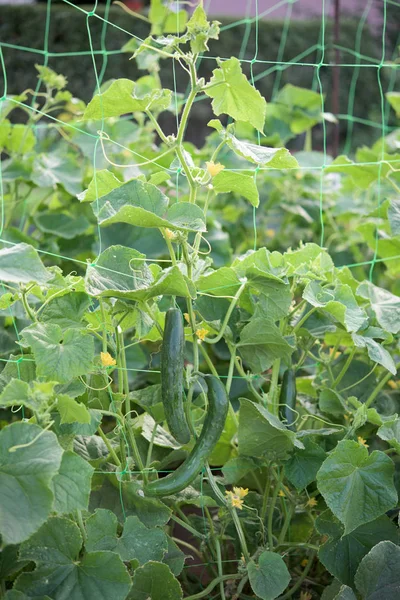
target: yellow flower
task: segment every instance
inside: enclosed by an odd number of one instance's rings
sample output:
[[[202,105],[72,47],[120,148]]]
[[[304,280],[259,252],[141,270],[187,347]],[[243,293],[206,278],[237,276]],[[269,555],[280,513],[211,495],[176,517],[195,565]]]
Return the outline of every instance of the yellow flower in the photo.
[[[225,168],[222,164],[218,163],[215,163],[212,161],[208,162],[206,162],[207,170],[211,177],[215,177],[217,175]]]
[[[237,487],[233,487],[233,490],[236,495],[240,498],[242,498],[246,497],[249,492],[248,488]]]
[[[273,238],[275,235],[275,230],[271,228],[266,230],[266,233],[268,237]]]
[[[188,313],[183,313],[183,315],[185,319],[187,322],[188,323],[190,324],[190,318]]]
[[[308,561],[307,559],[303,559],[301,562],[301,566],[305,567],[306,565],[307,567]]]
[[[204,328],[201,328],[196,330],[196,334],[199,339],[203,341],[209,332],[210,331]]]
[[[102,365],[107,367],[116,365],[116,360],[107,352],[101,352],[100,355],[100,357]]]
[[[175,238],[175,234],[170,229],[166,228],[165,229],[165,237],[170,240],[174,239]]]
[[[248,494],[248,490],[246,487],[246,489],[239,487],[234,487],[233,490],[235,491],[226,491],[225,493],[232,507],[237,508],[241,510],[243,507],[243,502],[244,504],[243,498]]]
[[[312,597],[310,593],[305,591],[302,591],[300,594],[300,600],[312,600]]]
[[[278,494],[279,497],[285,497],[285,494],[283,490],[280,490]]]
[[[391,380],[390,381],[389,379],[388,384],[391,389],[397,389],[397,383],[395,381]]]
[[[357,439],[360,444],[367,448],[369,447],[369,444],[367,444],[366,440],[360,436],[359,435]]]
[[[307,501],[306,506],[312,507],[315,507],[318,503],[318,502],[315,498],[311,498]]]

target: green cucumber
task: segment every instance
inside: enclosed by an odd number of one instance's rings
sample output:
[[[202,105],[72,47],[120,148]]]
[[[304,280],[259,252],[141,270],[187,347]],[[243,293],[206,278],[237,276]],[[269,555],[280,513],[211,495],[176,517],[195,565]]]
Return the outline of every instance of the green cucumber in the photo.
[[[297,391],[296,390],[296,376],[294,368],[290,368],[285,371],[282,382],[280,397],[280,414],[281,420],[285,422],[286,426],[291,430],[295,430],[294,423],[296,419],[296,415],[295,411]]]
[[[166,496],[175,494],[186,488],[196,477],[201,471],[219,439],[223,431],[227,415],[229,404],[229,400],[225,388],[221,382],[217,377],[211,375],[207,375],[203,377],[206,380],[208,389],[208,407],[207,412],[201,433],[192,451],[185,461],[171,474],[148,484],[145,488],[145,493],[150,496]]]
[[[161,394],[166,420],[170,431],[173,436],[179,443],[184,444],[188,443],[191,437],[189,428],[186,419],[183,397],[184,348],[185,344],[182,314],[179,309],[173,308],[168,310],[166,314],[162,348],[161,355]]]

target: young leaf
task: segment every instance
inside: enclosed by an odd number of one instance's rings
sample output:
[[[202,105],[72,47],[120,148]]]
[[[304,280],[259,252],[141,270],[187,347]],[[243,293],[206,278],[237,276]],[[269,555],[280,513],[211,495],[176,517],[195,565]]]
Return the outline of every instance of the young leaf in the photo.
[[[252,457],[267,457],[268,459],[279,460],[285,459],[294,447],[295,437],[295,433],[289,430],[273,415],[262,406],[254,403],[247,399],[243,398],[240,400],[239,423],[238,436],[239,454]]]
[[[388,442],[388,444],[396,450],[396,452],[400,454],[400,420],[396,413],[395,415],[384,421],[383,425],[380,426],[376,434],[381,439]]]
[[[113,173],[105,169],[96,171],[87,189],[82,192],[77,196],[80,202],[92,202],[105,195],[117,188],[122,186],[123,184]]]
[[[393,481],[394,465],[392,460],[382,452],[374,451],[369,456],[367,448],[353,441],[347,440],[342,440],[324,462],[317,475],[317,485],[327,504],[336,517],[338,517],[345,527],[344,533],[349,534],[360,526],[377,518],[393,507],[397,502],[397,493]]]
[[[30,598],[50,593],[53,600],[61,600],[66,597],[70,600],[82,600],[82,598],[96,598],[96,600],[125,600],[130,588],[131,580],[126,568],[118,555],[108,551],[87,553],[80,557],[82,539],[78,526],[70,520],[60,517],[53,517],[48,520],[30,539],[21,546],[20,557],[36,564],[35,570],[23,573],[19,576],[15,584],[15,589],[26,593]]]
[[[290,574],[283,559],[279,554],[269,551],[264,551],[259,557],[258,564],[252,559],[248,564],[247,568],[251,587],[254,593],[263,600],[273,600],[279,596],[287,587],[291,579]]]
[[[90,298],[83,292],[71,292],[62,296],[58,296],[50,300],[41,312],[40,319],[43,322],[59,325],[63,329],[82,327],[85,325],[82,321],[84,314],[90,306],[91,302]]]
[[[261,95],[249,82],[242,72],[240,62],[237,58],[233,57],[225,61],[218,60],[219,68],[213,71],[213,76],[204,91],[209,97],[213,98],[212,105],[214,114],[218,116],[222,113],[227,114],[236,120],[250,123],[258,130],[262,132],[264,127],[266,112],[266,101]]]
[[[295,448],[291,457],[285,465],[285,474],[287,478],[298,490],[302,490],[315,480],[317,473],[326,457],[325,451],[317,444],[309,439],[305,439],[304,442],[305,449]]]
[[[172,93],[170,90],[154,89],[148,93],[141,93],[141,89],[135,82],[128,79],[117,79],[102,93],[94,96],[87,106],[83,116],[84,120],[99,120],[103,118],[117,117],[127,113],[150,110],[156,112],[160,112],[168,108],[171,102]]]
[[[372,338],[360,335],[353,333],[352,338],[355,345],[360,348],[367,348],[368,355],[371,360],[383,366],[394,375],[396,375],[397,371],[394,361],[392,357],[388,351],[380,344]]]
[[[24,284],[34,282],[41,284],[45,284],[48,280],[52,278],[52,274],[45,268],[36,250],[31,246],[25,243],[21,243],[8,248],[4,248],[0,250],[0,279],[6,282]]]
[[[180,270],[177,266],[172,267],[162,270],[158,279],[154,280],[152,272],[145,262],[145,256],[137,251],[123,246],[111,246],[100,255],[95,264],[87,267],[85,282],[86,290],[89,295],[107,297],[112,297],[138,301],[150,299],[159,295],[171,295],[187,297],[195,297],[195,290],[193,284]]]
[[[391,541],[381,541],[363,558],[356,574],[355,581],[357,589],[362,595],[363,599],[368,600],[398,600],[400,585],[400,547]]]
[[[174,576],[167,565],[156,561],[149,561],[143,566],[136,569],[134,573],[131,591],[135,600],[181,600],[183,596],[181,587],[178,581]]]
[[[24,343],[31,346],[36,362],[38,375],[60,383],[65,383],[78,376],[86,374],[90,369],[94,355],[94,341],[92,336],[83,331],[75,329],[67,329],[64,333],[60,326],[50,323],[37,323],[23,330],[22,335]]]
[[[257,186],[254,177],[239,173],[224,171],[222,171],[213,178],[212,183],[215,193],[225,193],[232,192],[247,199],[253,206],[258,207],[259,203],[259,196]]]
[[[54,495],[54,509],[58,514],[67,513],[71,513],[76,510],[87,510],[91,488],[91,480],[95,469],[85,460],[73,452],[64,452],[59,471],[52,480],[52,487]]]
[[[295,348],[288,342],[274,323],[267,320],[263,317],[255,316],[242,330],[240,336],[240,340],[237,346],[244,361],[255,374],[261,373],[271,367],[274,361],[279,358],[285,359],[288,362]]]
[[[386,290],[374,285],[368,281],[363,281],[357,289],[357,295],[363,298],[370,300],[372,308],[376,316],[379,325],[388,332],[396,334],[400,331],[400,298]]]
[[[25,540],[37,530],[46,520],[51,510],[53,501],[53,494],[51,488],[51,480],[56,474],[61,464],[62,450],[53,432],[44,431],[36,425],[23,422],[17,422],[3,428],[0,433],[0,532],[4,544],[16,544]]]
[[[117,553],[124,562],[137,560],[141,566],[150,560],[161,561],[168,547],[166,534],[159,528],[148,528],[135,516],[128,516],[124,524],[123,533],[118,538],[117,533],[118,521],[116,516],[111,511],[103,509],[97,509],[94,514],[90,516],[86,523],[87,537],[86,549],[90,552],[108,550]]]
[[[64,394],[59,394],[57,397],[57,409],[61,417],[60,424],[79,423],[86,423],[86,424],[91,422],[91,416],[88,410],[84,404],[78,402],[69,396]]]
[[[168,198],[157,187],[152,184],[133,179],[116,188],[92,203],[93,211],[100,225],[108,225],[121,222],[140,227],[151,228],[167,227],[173,230],[206,231],[203,211],[197,205],[186,202],[175,203],[168,209]]]

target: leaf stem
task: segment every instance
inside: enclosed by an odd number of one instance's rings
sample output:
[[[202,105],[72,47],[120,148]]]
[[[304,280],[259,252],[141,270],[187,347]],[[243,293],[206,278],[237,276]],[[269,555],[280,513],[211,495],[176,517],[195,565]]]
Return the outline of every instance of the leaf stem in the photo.
[[[212,338],[204,337],[204,341],[210,344],[215,344],[220,341],[224,334],[230,318],[235,307],[248,281],[242,283],[232,300],[229,307],[227,311],[219,332],[216,337]]]
[[[367,399],[364,405],[368,408],[372,403],[375,399],[379,393],[389,380],[393,377],[392,373],[388,372],[380,381]],[[400,362],[399,362],[394,366],[396,366],[396,370],[400,368]]]
[[[117,467],[121,467],[121,463],[116,453],[109,440],[106,436],[101,427],[100,425],[98,428],[98,432],[100,436],[104,442]]]
[[[354,347],[349,354],[349,355],[342,369],[334,381],[332,385],[333,388],[336,388],[343,378],[347,371],[350,366],[356,352],[356,348]]]
[[[220,583],[224,581],[232,580],[242,578],[243,574],[236,573],[238,574],[233,574],[225,575],[218,577],[211,581],[202,591],[190,596],[186,596],[185,600],[198,600],[206,596]]]

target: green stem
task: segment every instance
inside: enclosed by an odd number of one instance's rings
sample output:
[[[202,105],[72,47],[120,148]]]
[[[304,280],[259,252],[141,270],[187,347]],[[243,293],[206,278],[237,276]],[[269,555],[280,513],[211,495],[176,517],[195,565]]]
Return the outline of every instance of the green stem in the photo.
[[[227,379],[226,384],[226,391],[229,397],[229,395],[232,383],[232,381],[234,370],[236,355],[236,346],[234,346],[228,345],[229,350],[231,356],[229,366]]]
[[[145,470],[144,466],[137,444],[134,433],[128,422],[126,429],[132,450],[134,460],[139,469],[139,470],[143,477],[145,484],[147,484],[148,479],[147,475],[147,471]]]
[[[273,364],[271,382],[268,394],[269,402],[271,413],[278,417],[279,414],[279,408],[278,387],[278,383],[281,361],[281,359],[276,359]]]
[[[169,145],[168,140],[161,127],[154,116],[153,115],[149,110],[144,111],[151,121],[161,140],[167,145]]]
[[[274,547],[273,536],[273,518],[277,499],[280,488],[280,484],[282,483],[284,475],[284,471],[283,468],[279,477],[272,496],[271,501],[268,512],[268,522],[267,526],[268,530],[268,539],[269,551],[273,551]]]
[[[129,390],[129,384],[127,367],[125,349],[124,344],[123,333],[119,326],[117,329],[117,334],[119,337],[119,343],[120,355],[121,367],[123,374],[123,389],[125,396],[125,414],[128,421],[128,429],[129,427],[129,422],[131,407],[130,403]]]
[[[21,293],[21,300],[27,315],[32,321],[36,321],[36,317],[27,300],[26,295],[27,293],[25,289]]]
[[[107,336],[106,321],[106,317],[104,308],[104,304],[101,298],[99,300],[101,314],[103,330],[102,335],[102,350],[105,354],[107,351]]]
[[[177,146],[175,150],[184,171],[188,180],[189,186],[189,203],[195,203],[196,197],[196,184],[191,174],[190,169],[187,163],[183,153],[183,149],[181,146]]]
[[[167,246],[170,255],[171,261],[173,266],[177,266],[177,262],[175,252],[172,243],[167,234],[168,233],[165,233],[160,230],[163,236]]]
[[[205,337],[204,341],[210,344],[215,344],[220,341],[224,334],[230,318],[235,307],[246,285],[247,281],[243,282],[233,298],[227,311],[220,330],[218,334],[215,338],[211,338]]]
[[[250,555],[248,550],[246,541],[245,537],[240,520],[235,509],[227,503],[225,498],[220,491],[210,468],[208,464],[206,466],[208,480],[214,493],[223,504],[223,505],[227,507],[230,513],[238,535],[241,547],[246,563],[250,562]]]
[[[199,532],[188,523],[187,523],[176,515],[172,514],[171,519],[191,533],[196,537],[204,541],[205,537],[205,536]]]
[[[158,322],[154,314],[147,301],[142,301],[142,305],[145,311],[150,317],[153,321],[157,329],[161,336],[162,338],[163,336],[163,330],[161,326]]]
[[[285,499],[283,499],[283,503],[285,512],[285,519],[280,533],[278,539],[278,544],[277,542],[278,547],[281,543],[283,543],[292,518],[294,509],[293,505],[290,505],[289,510],[287,510],[285,502]]]
[[[218,574],[220,578],[223,577],[223,568],[222,564],[221,547],[218,537],[214,537],[216,538],[214,539],[217,555],[217,560]],[[220,592],[221,600],[226,600],[224,583],[221,579],[220,584]]]
[[[204,557],[200,551],[194,546],[188,542],[179,538],[173,537],[172,536],[172,540],[178,544],[183,546],[187,548],[192,552],[199,558],[201,562],[205,564]]]
[[[76,512],[77,523],[79,527],[82,536],[83,544],[85,545],[87,540],[87,536],[82,516],[81,510],[77,509]]]
[[[121,463],[116,453],[109,440],[103,431],[101,427],[102,426],[99,426],[97,431],[104,442],[117,467],[121,467]]]
[[[292,330],[292,334],[297,332],[312,314],[317,310],[318,310],[318,307],[313,307],[301,318],[293,328]]]
[[[368,398],[365,403],[365,406],[368,408],[372,403],[375,399],[381,390],[386,384],[393,376],[393,374],[389,372],[383,377],[372,392]],[[399,362],[394,366],[396,366],[396,370],[400,368],[400,362]]]
[[[260,517],[263,523],[264,523],[267,512],[268,502],[270,490],[271,481],[270,472],[268,471],[267,481],[266,482],[263,496],[263,500],[262,505]]]
[[[224,575],[216,578],[210,582],[206,588],[196,594],[186,597],[185,600],[197,600],[202,598],[207,595],[221,582],[230,580],[235,579],[243,578],[243,574],[230,574],[228,575]]]
[[[151,462],[152,453],[154,442],[155,437],[157,430],[157,423],[154,423],[154,425],[149,445],[146,458],[146,463],[145,467],[146,471],[149,467]]]
[[[260,402],[264,404],[264,399],[262,395],[258,393],[253,384],[248,376],[245,372],[238,357],[236,357],[235,361],[235,365],[237,370],[241,376],[242,377],[246,380],[247,380],[249,388],[258,402]]]
[[[356,352],[356,348],[354,347],[349,354],[349,355],[342,369],[336,378],[332,385],[333,388],[336,388],[343,378],[347,371],[350,366]]]

